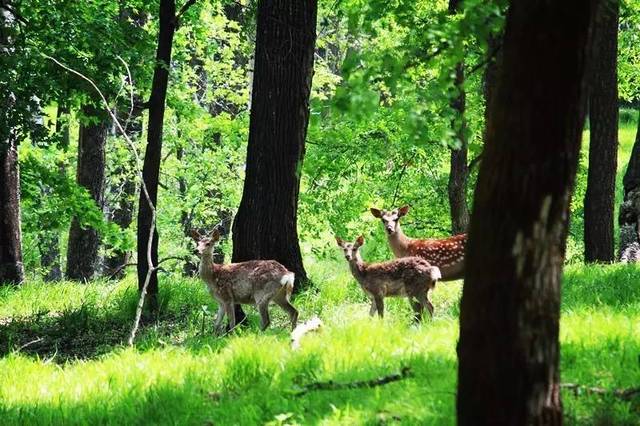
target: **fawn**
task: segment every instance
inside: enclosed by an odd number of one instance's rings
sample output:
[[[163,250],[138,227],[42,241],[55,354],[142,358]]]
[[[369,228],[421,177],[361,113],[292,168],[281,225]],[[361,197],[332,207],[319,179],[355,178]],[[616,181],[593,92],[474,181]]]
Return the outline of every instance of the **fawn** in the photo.
[[[256,260],[225,265],[213,263],[213,254],[214,244],[220,239],[219,230],[214,230],[208,235],[201,235],[193,229],[191,236],[197,243],[197,250],[201,257],[199,272],[201,278],[207,285],[209,292],[219,302],[219,308],[215,322],[216,333],[222,333],[221,325],[225,314],[229,317],[229,328],[233,329],[236,324],[234,304],[256,304],[261,318],[261,330],[264,331],[270,324],[268,308],[271,301],[280,306],[288,315],[293,330],[297,324],[298,312],[290,302],[290,297],[293,290],[295,275],[275,260]]]
[[[400,219],[408,213],[409,205],[400,208],[388,211],[371,208],[370,210],[374,217],[381,219],[386,232],[389,244],[394,254],[398,258],[409,256],[418,256],[425,259],[431,264],[439,268],[442,275],[442,281],[450,281],[464,278],[464,264],[465,248],[467,240],[467,234],[462,234],[442,239],[415,239],[407,237],[403,232],[400,226]]]
[[[354,243],[345,242],[341,238],[336,237],[337,244],[343,249],[345,257],[349,264],[352,274],[371,301],[370,316],[374,315],[376,311],[383,318],[384,308],[383,298],[390,297],[406,296],[415,313],[415,319],[419,321],[423,310],[426,308],[432,317],[434,308],[428,297],[428,291],[434,288],[436,281],[440,279],[440,271],[424,259],[417,257],[407,257],[379,263],[367,263],[362,260],[359,249],[364,243],[364,236],[359,236]]]

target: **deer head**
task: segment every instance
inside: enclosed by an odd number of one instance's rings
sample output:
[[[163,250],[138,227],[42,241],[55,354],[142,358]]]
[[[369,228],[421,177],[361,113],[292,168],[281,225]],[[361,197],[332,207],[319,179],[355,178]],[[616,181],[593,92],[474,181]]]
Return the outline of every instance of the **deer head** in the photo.
[[[196,249],[201,256],[211,256],[216,242],[220,239],[220,234],[218,230],[214,228],[210,233],[203,235],[196,230],[191,230],[191,238],[195,241],[197,245]]]
[[[354,243],[346,242],[339,237],[336,237],[336,241],[339,247],[341,247],[344,253],[345,258],[348,262],[358,258],[358,249],[364,244],[364,240],[363,236],[359,236]]]
[[[395,234],[398,230],[399,221],[401,217],[405,216],[409,210],[409,205],[402,206],[403,207],[389,211],[381,210],[375,208],[371,208],[370,210],[373,216],[377,218],[381,219],[386,233],[389,235]]]

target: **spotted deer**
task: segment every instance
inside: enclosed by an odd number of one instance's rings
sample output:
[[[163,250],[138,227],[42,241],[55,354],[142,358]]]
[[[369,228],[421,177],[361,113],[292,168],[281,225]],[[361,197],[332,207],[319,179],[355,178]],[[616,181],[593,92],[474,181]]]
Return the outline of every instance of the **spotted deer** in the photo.
[[[377,313],[382,319],[384,312],[384,297],[407,297],[415,313],[415,320],[420,320],[424,309],[428,310],[430,315],[433,316],[434,307],[428,297],[429,290],[433,289],[436,283],[440,278],[440,272],[438,268],[433,266],[423,259],[418,257],[407,257],[379,263],[367,263],[362,260],[359,249],[364,243],[364,236],[359,236],[354,243],[345,242],[340,237],[336,237],[337,245],[341,247],[348,262],[352,274],[371,301],[370,317]]]
[[[407,237],[403,232],[400,225],[400,219],[408,213],[409,205],[388,211],[371,208],[370,210],[374,217],[381,219],[391,248],[396,258],[411,256],[418,256],[425,259],[431,264],[439,268],[442,275],[442,281],[451,281],[463,278],[464,274],[464,259],[467,234],[461,234],[442,239],[416,239]]]
[[[206,284],[210,293],[219,303],[219,308],[215,322],[215,331],[220,334],[223,330],[222,323],[225,313],[229,319],[229,328],[233,329],[236,324],[234,304],[253,304],[257,306],[261,319],[261,330],[265,330],[270,324],[268,307],[271,301],[280,306],[288,314],[293,330],[297,324],[298,312],[290,302],[290,298],[294,284],[294,273],[289,271],[282,265],[274,260],[256,260],[238,263],[226,264],[217,264],[213,262],[214,245],[221,238],[217,229],[204,236],[193,230],[190,234],[197,244],[197,250],[201,258],[199,269],[200,277]]]

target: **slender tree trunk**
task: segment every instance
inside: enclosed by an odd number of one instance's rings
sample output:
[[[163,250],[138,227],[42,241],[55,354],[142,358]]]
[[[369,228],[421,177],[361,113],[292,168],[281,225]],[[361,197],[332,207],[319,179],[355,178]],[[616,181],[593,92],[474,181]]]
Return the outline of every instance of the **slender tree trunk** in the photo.
[[[604,0],[598,10],[597,21],[594,31],[594,56],[591,66],[589,104],[590,128],[589,162],[587,187],[584,203],[584,228],[585,262],[610,262],[614,260],[614,215],[615,189],[618,143],[618,104],[617,81],[617,51],[618,17],[619,5],[617,0]]]
[[[78,157],[76,180],[79,185],[87,189],[92,198],[101,210],[103,206],[104,196],[105,162],[105,146],[108,130],[107,124],[102,117],[98,123],[84,124],[80,125]],[[96,273],[99,262],[99,253],[100,239],[98,231],[92,228],[83,226],[76,217],[73,217],[69,234],[67,253],[67,275],[68,279],[86,281],[92,279]],[[83,116],[95,119],[101,115],[101,111],[93,106],[83,106]]]
[[[640,113],[638,119],[638,128],[635,141],[630,159],[623,179],[624,195],[624,200],[620,207],[619,217],[620,233],[620,260],[624,262],[636,262],[640,261],[640,242],[639,238],[640,224]]]
[[[38,247],[40,254],[40,262],[44,275],[44,280],[48,282],[58,281],[62,279],[62,275],[59,230],[57,229],[41,229],[38,236]],[[58,105],[56,123],[56,133],[60,139],[60,146],[65,152],[68,148],[70,140],[69,128],[66,119],[69,113],[69,110],[65,103],[61,101]],[[45,197],[51,192],[51,188],[44,186],[42,192]],[[62,165],[59,171],[63,176],[66,172]]]
[[[466,135],[465,111],[466,107],[466,95],[464,87],[465,76],[464,75],[464,62],[458,62],[455,67],[455,78],[454,85],[456,93],[456,97],[451,101],[451,106],[457,116],[452,121],[451,125],[457,140],[460,144],[460,147],[451,149],[450,173],[448,183],[448,193],[453,234],[458,234],[466,232],[469,220],[469,216],[466,193],[469,172],[467,160],[468,154],[468,141]],[[449,14],[454,15],[460,11],[462,0],[449,0]]]
[[[129,152],[126,164],[116,170],[116,184],[108,186],[113,204],[109,209],[108,215],[110,221],[116,224],[123,230],[129,229],[133,219],[137,181],[135,157]],[[126,132],[131,141],[136,141],[142,136],[143,128],[143,109],[139,107],[140,102],[137,98],[134,102],[134,107],[129,117],[129,109],[120,113],[119,121],[123,124],[127,123]],[[104,260],[104,273],[108,278],[121,279],[125,273],[124,265],[130,262],[131,252],[126,250],[113,249],[113,253]]]
[[[1,141],[0,148],[0,266],[0,284],[17,284],[22,282],[24,278],[24,273],[22,260],[21,241],[20,196],[20,186],[17,141],[15,133],[11,129],[1,131],[8,137]]]
[[[477,184],[466,259],[465,282],[461,303],[457,405],[458,425],[505,425],[562,424],[562,411],[559,389],[559,345],[560,287],[570,200],[575,178],[584,119],[585,71],[589,48],[589,34],[597,1],[532,2],[525,0],[513,0],[507,18],[502,62],[495,94],[490,108],[486,144]]]
[[[153,205],[157,207],[157,199],[162,145],[163,123],[164,116],[173,38],[176,27],[176,9],[174,0],[161,0],[159,15],[160,19],[156,60],[149,103],[149,116],[146,148],[143,167],[143,178]],[[137,268],[139,289],[142,290],[149,268],[147,251],[152,223],[152,210],[145,195],[143,190],[140,190],[139,209],[137,224]],[[154,308],[158,290],[157,275],[155,271],[151,274],[148,286],[148,293],[150,297],[150,306]],[[151,260],[154,266],[158,264],[158,233],[154,225],[151,249]]]
[[[296,274],[296,287],[307,281],[307,275],[303,265],[297,233],[297,210],[300,179],[309,114],[309,99],[312,79],[316,29],[317,0],[264,0],[258,3],[255,61],[248,148],[243,196],[233,226],[233,261],[256,259],[276,259]]]

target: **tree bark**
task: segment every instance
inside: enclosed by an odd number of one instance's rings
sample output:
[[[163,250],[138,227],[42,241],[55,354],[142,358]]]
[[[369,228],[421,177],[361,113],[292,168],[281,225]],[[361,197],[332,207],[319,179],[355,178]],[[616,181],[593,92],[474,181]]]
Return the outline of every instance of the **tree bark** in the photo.
[[[143,168],[143,177],[150,199],[154,206],[157,206],[157,198],[161,157],[163,126],[173,39],[176,27],[176,9],[174,0],[161,0],[159,14],[160,19],[156,57],[156,65],[154,71],[150,98],[148,103],[149,107],[149,116],[147,134],[147,145],[145,153]],[[139,289],[141,292],[149,269],[147,251],[152,223],[153,212],[144,193],[141,189],[139,200],[139,208],[137,224],[137,268]],[[154,270],[151,275],[147,290],[150,297],[150,305],[154,308],[158,288],[157,275]],[[152,238],[151,253],[151,260],[154,266],[158,264],[158,235],[156,227],[154,226]]]
[[[296,289],[300,289],[302,283],[307,282],[307,275],[303,265],[297,233],[297,210],[301,170],[305,149],[305,141],[309,116],[309,99],[312,79],[316,29],[317,0],[264,0],[258,4],[255,61],[250,122],[250,128],[243,195],[233,226],[233,261],[243,261],[253,259],[275,259],[296,274]]]
[[[621,205],[619,214],[620,236],[620,260],[624,262],[636,262],[640,261],[640,237],[639,233],[640,215],[640,113],[638,119],[638,128],[631,156],[623,179],[624,195],[624,200]]]
[[[102,116],[100,110],[92,106],[85,105],[82,109],[84,117],[95,119],[100,116],[98,123],[84,123],[80,126],[77,168],[76,177],[77,184],[87,189],[91,197],[102,211],[104,198],[105,149],[108,127]],[[92,279],[96,273],[99,262],[99,253],[100,239],[98,231],[90,227],[85,227],[79,222],[78,217],[73,217],[69,234],[67,253],[67,277],[72,280],[86,281]]]
[[[0,285],[7,284],[20,284],[24,278],[24,273],[22,260],[21,241],[20,196],[20,186],[17,141],[15,133],[11,129],[1,132],[7,136],[0,146],[0,242]]]
[[[591,66],[589,104],[590,130],[590,144],[587,188],[584,201],[584,237],[586,262],[610,262],[614,260],[614,215],[615,189],[618,143],[618,104],[617,81],[617,42],[619,5],[617,0],[604,0],[598,11],[597,23],[594,29],[594,56]]]
[[[109,189],[114,205],[109,208],[108,216],[110,221],[116,224],[123,230],[128,229],[132,223],[135,205],[134,201],[137,188],[137,179],[135,159],[133,154],[129,152],[127,163],[117,169],[115,174],[123,179],[115,185],[110,185]],[[140,102],[139,98],[134,100],[134,106],[129,117],[129,109],[120,113],[119,121],[123,124],[128,123],[125,132],[132,141],[136,141],[141,137],[143,130],[143,109],[139,107]],[[113,279],[122,279],[125,274],[124,265],[130,262],[131,252],[114,248],[112,254],[104,260],[104,275]]]
[[[584,119],[585,71],[589,48],[589,36],[596,1],[533,2],[524,0],[513,0],[507,18],[502,61],[494,99],[490,105],[487,139],[475,194],[466,259],[464,288],[461,303],[457,405],[458,425],[505,425],[562,424],[562,411],[559,389],[559,345],[560,287],[571,194],[575,179]]]
[[[465,119],[466,97],[464,86],[464,62],[460,61],[455,66],[455,78],[454,82],[455,96],[450,105],[457,116],[451,122],[452,129],[460,146],[451,150],[450,171],[448,183],[448,194],[453,235],[466,232],[469,220],[469,214],[466,194],[469,171],[467,159],[468,155],[468,141],[466,135],[466,123]],[[449,15],[455,15],[460,11],[462,2],[458,0],[449,0]]]

